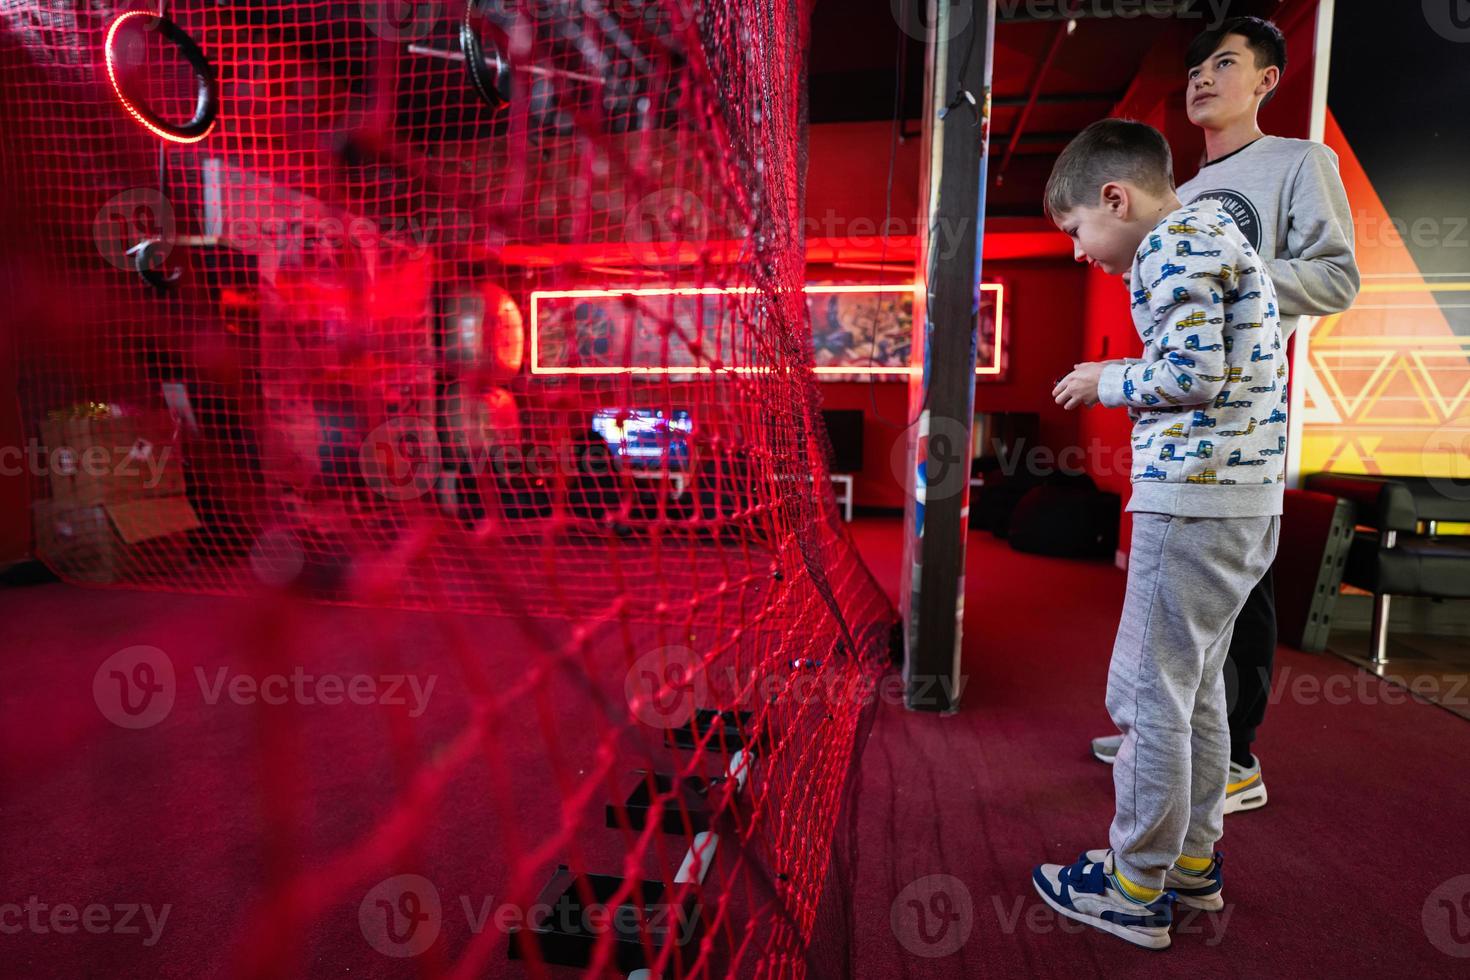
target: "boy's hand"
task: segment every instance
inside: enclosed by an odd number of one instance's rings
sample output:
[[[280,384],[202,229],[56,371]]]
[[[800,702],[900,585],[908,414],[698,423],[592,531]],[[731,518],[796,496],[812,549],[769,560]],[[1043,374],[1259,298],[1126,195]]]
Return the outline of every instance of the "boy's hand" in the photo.
[[[1081,406],[1092,406],[1097,404],[1099,400],[1098,390],[1100,376],[1105,363],[1087,362],[1076,365],[1071,373],[1059,381],[1053,391],[1053,396],[1056,402],[1068,410]]]

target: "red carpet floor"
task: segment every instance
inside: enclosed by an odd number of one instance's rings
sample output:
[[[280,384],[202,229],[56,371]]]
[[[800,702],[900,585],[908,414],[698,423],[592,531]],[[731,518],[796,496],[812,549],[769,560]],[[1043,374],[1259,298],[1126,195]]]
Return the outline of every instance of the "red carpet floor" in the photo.
[[[1271,801],[1259,810],[1226,818],[1226,911],[1180,922],[1170,951],[1143,951],[1055,916],[1034,894],[1028,875],[1036,862],[1071,862],[1084,849],[1106,846],[1113,801],[1110,772],[1087,753],[1088,739],[1112,730],[1103,705],[1106,671],[1126,576],[1111,565],[1022,556],[983,532],[970,534],[963,667],[969,681],[960,713],[941,718],[886,706],[865,749],[860,792],[856,975],[862,978],[1085,977],[1418,977],[1470,975],[1470,959],[1451,957],[1430,940],[1470,958],[1470,877],[1450,889],[1464,911],[1447,930],[1443,910],[1435,906],[1426,930],[1425,907],[1441,884],[1470,873],[1470,722],[1413,699],[1335,658],[1280,648],[1272,702],[1257,745]],[[898,540],[891,523],[866,522],[855,528],[863,554],[887,587],[897,592]],[[969,936],[953,953],[938,912]],[[923,925],[910,901],[917,895],[929,911]],[[913,883],[932,875],[951,875],[955,882]]]
[[[1465,976],[1469,960],[1452,958],[1434,944],[1464,951],[1430,899],[1439,886],[1470,871],[1470,724],[1438,708],[1393,697],[1378,683],[1333,658],[1281,651],[1278,690],[1259,746],[1272,803],[1227,821],[1227,912],[1181,923],[1173,950],[1157,955],[1058,923],[1029,887],[1029,868],[1104,844],[1112,806],[1110,772],[1087,757],[1086,740],[1109,729],[1101,698],[1124,576],[1108,565],[1028,558],[979,533],[971,537],[963,709],[941,718],[883,703],[864,751],[855,819],[852,940],[846,953],[857,977],[1328,976]],[[287,624],[243,600],[45,586],[0,590],[7,639],[0,660],[0,906],[28,901],[172,906],[157,943],[141,913],[128,936],[0,931],[4,976],[220,976],[240,947],[239,924],[261,894],[261,868],[316,863],[381,822],[386,793],[458,731],[465,718],[435,710],[416,720],[415,756],[399,759],[377,712],[342,708],[302,713],[288,745],[274,744],[267,714],[180,698],[169,719],[147,732],[125,732],[101,719],[90,689],[98,664],[123,646],[167,646],[181,677],[240,667],[264,644],[278,643],[280,664],[310,663],[323,672],[434,673],[455,704],[443,622],[421,614],[335,608]],[[504,878],[485,855],[504,840],[504,820],[543,825],[556,816],[536,809],[536,773],[514,773],[512,805],[486,807],[494,788],[478,771],[449,785],[431,830],[413,850],[413,862],[451,895],[489,896]],[[424,964],[384,958],[361,941],[355,904],[332,908],[309,938],[302,969],[311,976],[417,976]],[[293,762],[299,840],[261,839],[262,758]],[[898,524],[890,520],[855,524],[860,545],[881,581],[897,590]],[[523,664],[538,646],[488,618],[459,618],[505,664]],[[504,755],[534,753],[539,736],[502,726]],[[485,976],[517,976],[502,950],[487,960]],[[1320,684],[1342,677],[1346,696],[1325,699]]]

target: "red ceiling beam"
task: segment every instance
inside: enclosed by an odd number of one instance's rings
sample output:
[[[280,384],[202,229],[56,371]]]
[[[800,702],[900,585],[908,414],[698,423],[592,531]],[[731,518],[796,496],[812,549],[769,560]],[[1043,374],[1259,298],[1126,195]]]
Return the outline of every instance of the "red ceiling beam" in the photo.
[[[1035,76],[1026,102],[1012,130],[1007,136],[1006,150],[996,175],[997,185],[1002,184],[1008,167],[1022,138],[1026,125],[1035,106],[1045,77],[1072,25],[1072,21],[1068,20],[1059,24],[1046,54]]]

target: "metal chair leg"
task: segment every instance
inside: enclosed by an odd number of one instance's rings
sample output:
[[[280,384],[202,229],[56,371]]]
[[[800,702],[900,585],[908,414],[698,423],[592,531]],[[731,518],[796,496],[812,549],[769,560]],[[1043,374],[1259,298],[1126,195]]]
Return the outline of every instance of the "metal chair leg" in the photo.
[[[1391,596],[1387,594],[1375,593],[1372,617],[1372,661],[1376,666],[1388,663],[1387,649]]]

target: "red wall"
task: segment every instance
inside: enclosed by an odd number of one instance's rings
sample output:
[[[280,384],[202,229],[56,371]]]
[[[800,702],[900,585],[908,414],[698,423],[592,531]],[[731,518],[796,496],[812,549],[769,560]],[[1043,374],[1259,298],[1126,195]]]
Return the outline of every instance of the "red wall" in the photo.
[[[891,130],[888,122],[814,125],[810,134],[806,233],[810,250],[809,281],[875,282],[885,279],[874,264],[879,259],[901,278],[911,269],[918,230],[920,139],[910,139],[899,145],[895,153],[892,201],[886,201]],[[1077,442],[1077,418],[1056,406],[1049,395],[1055,381],[1081,359],[1085,302],[1085,270],[1070,260],[1070,244],[1051,225],[1039,220],[1000,219],[986,224],[984,280],[1005,283],[1005,328],[1011,337],[1009,371],[1004,381],[977,383],[976,411],[1037,411],[1042,417],[1042,441],[1055,451]],[[909,422],[907,385],[901,381],[822,382],[823,408],[864,411],[864,468],[854,478],[854,503],[862,507],[900,508],[904,505],[902,447],[894,464],[895,445],[904,446]],[[877,234],[887,213],[890,220],[887,246]]]
[[[809,133],[806,214],[808,239],[875,236],[887,215],[891,220],[890,235],[905,236],[916,234],[922,139],[905,139],[890,153],[892,128],[889,122],[870,123],[832,123],[812,126]],[[892,200],[886,200],[890,154],[893,160]]]
[[[1056,452],[1078,441],[1078,418],[1055,405],[1050,394],[1055,381],[1083,357],[1083,323],[1086,307],[1086,270],[1067,259],[984,263],[984,280],[1005,283],[1005,328],[1010,334],[1009,372],[1004,381],[980,381],[977,385],[975,411],[1029,411],[1041,414],[1041,441]],[[854,502],[859,506],[900,508],[904,503],[901,477],[892,464],[895,442],[902,442],[907,424],[907,385],[896,381],[822,383],[823,407],[831,409],[860,409],[865,412],[864,469],[854,480]]]

